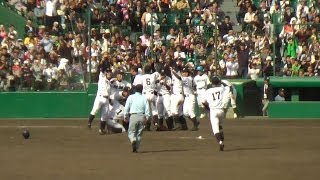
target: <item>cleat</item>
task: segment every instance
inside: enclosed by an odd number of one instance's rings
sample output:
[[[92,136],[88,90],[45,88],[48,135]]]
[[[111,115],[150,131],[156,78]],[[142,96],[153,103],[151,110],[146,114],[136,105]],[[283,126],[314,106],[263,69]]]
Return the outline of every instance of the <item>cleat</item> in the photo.
[[[133,153],[137,153],[137,150],[136,141],[133,141],[132,144],[132,151]]]
[[[224,144],[220,144],[219,146],[219,150],[222,151],[224,151]]]
[[[91,129],[91,125],[90,122],[87,126],[88,129]]]
[[[101,135],[105,135],[106,133],[106,131],[104,130],[99,129],[99,134]]]
[[[235,112],[233,116],[235,118],[237,118],[238,116]]]
[[[205,114],[201,114],[200,116],[200,120],[201,119],[205,118]]]

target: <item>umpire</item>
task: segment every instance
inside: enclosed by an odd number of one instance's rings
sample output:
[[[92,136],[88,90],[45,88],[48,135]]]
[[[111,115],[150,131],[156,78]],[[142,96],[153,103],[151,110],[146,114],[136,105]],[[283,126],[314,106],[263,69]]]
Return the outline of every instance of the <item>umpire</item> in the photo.
[[[127,123],[129,121],[128,137],[132,145],[132,152],[137,153],[137,151],[140,145],[142,137],[143,130],[144,128],[144,124],[149,117],[151,116],[150,111],[150,109],[147,100],[142,94],[143,86],[139,84],[135,86],[135,93],[129,96],[126,102],[124,109],[124,119]]]

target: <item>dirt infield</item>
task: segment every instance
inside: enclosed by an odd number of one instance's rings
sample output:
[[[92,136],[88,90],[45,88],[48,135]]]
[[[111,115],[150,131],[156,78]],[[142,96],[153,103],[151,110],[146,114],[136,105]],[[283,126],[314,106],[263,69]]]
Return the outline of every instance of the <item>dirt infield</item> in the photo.
[[[0,120],[0,180],[7,180],[83,180],[107,179],[118,180],[167,180],[171,179],[184,180],[233,180],[268,180],[272,179],[291,180],[304,180],[318,179],[320,166],[320,121],[298,121],[248,120],[242,119],[240,120],[226,120],[225,125],[226,146],[224,152],[219,152],[208,121],[202,121],[199,132],[184,131],[174,132],[145,132],[140,153],[136,154],[132,153],[126,134],[116,134],[101,136],[97,134],[97,125],[91,130],[86,129],[86,121],[76,120]],[[31,139],[24,140],[21,134],[23,126],[27,126],[31,133]],[[201,135],[204,139],[196,139]]]

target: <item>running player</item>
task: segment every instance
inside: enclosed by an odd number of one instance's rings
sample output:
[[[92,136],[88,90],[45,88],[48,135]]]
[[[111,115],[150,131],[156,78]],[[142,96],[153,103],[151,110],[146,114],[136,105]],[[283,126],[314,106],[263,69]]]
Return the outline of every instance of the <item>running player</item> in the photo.
[[[206,97],[207,97],[203,104],[206,108],[206,109],[210,111],[210,118],[212,129],[213,132],[219,144],[219,147],[220,151],[224,151],[224,135],[222,129],[222,122],[225,116],[224,115],[225,98],[229,98],[228,96],[224,96],[228,93],[226,93],[227,89],[222,85],[220,80],[218,77],[214,76],[212,80],[213,87],[208,89],[205,93]]]
[[[145,128],[145,130],[150,131],[151,123],[152,120],[155,125],[159,124],[158,123],[158,114],[156,106],[156,93],[157,95],[156,88],[156,80],[158,79],[159,75],[159,73],[157,72],[152,73],[152,69],[150,65],[146,65],[144,68],[144,75],[142,76],[143,82],[143,90],[142,94],[146,97],[150,107],[149,109],[150,109],[152,116],[147,121]]]
[[[196,99],[194,93],[193,79],[192,76],[190,76],[189,70],[186,68],[185,67],[182,71],[183,90],[185,98],[184,100],[183,107],[183,112],[184,116],[190,118],[193,124],[193,128],[190,130],[195,131],[199,130],[198,129],[199,124],[200,124],[198,120],[196,119],[195,110]]]
[[[96,96],[92,110],[89,116],[88,124],[88,128],[91,128],[92,122],[94,120],[96,113],[100,110],[101,115],[99,132],[101,135],[106,134],[105,128],[106,124],[106,120],[108,119],[109,107],[109,103],[111,92],[111,87],[110,80],[112,77],[112,71],[109,69],[107,69],[106,72],[100,72],[99,76],[98,85],[97,95]]]
[[[204,70],[202,66],[199,66],[195,69],[199,72],[198,73],[194,78],[194,84],[196,88],[197,97],[197,101],[199,108],[200,114],[200,118],[204,118],[206,115],[204,107],[202,103],[206,98],[205,93],[207,89],[209,84],[210,84],[210,81],[207,75],[203,72]]]

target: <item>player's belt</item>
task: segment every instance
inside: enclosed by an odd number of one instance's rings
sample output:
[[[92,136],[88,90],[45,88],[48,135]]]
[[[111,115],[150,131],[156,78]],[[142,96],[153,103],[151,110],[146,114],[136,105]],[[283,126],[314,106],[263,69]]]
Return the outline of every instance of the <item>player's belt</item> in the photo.
[[[109,96],[105,96],[101,95],[100,96],[105,98],[109,98]]]
[[[162,94],[158,93],[158,96],[164,96]]]
[[[140,114],[145,114],[143,113],[130,113],[131,115]]]
[[[186,97],[193,96],[195,94],[185,94]]]

